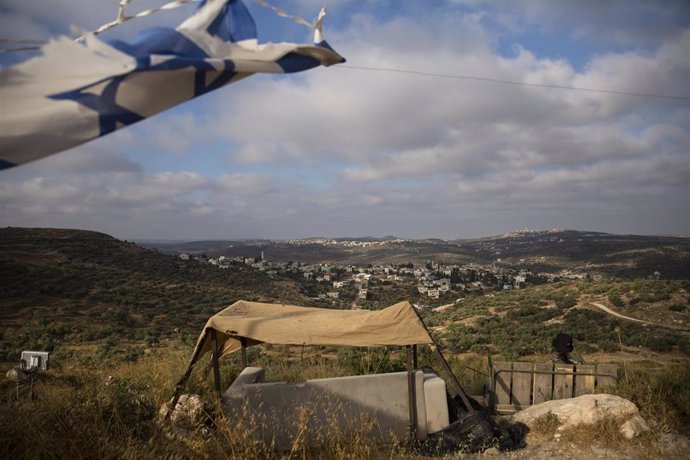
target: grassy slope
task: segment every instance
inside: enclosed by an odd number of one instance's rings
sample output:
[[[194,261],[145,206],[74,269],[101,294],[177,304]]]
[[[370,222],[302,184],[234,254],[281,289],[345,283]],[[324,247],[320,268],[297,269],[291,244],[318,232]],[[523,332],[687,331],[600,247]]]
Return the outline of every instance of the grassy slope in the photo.
[[[581,353],[606,352],[629,350],[647,353],[669,352],[686,356],[690,355],[690,307],[687,294],[690,284],[686,281],[661,281],[639,280],[632,282],[593,282],[559,283],[536,286],[525,289],[494,293],[478,297],[470,297],[439,311],[431,310],[423,312],[423,319],[440,335],[450,348],[457,352],[500,353],[510,359],[536,354],[549,353],[550,339],[559,332],[566,332],[574,337],[577,351]],[[661,326],[647,326],[608,315],[592,306],[591,302],[603,303],[625,315],[658,322]],[[616,307],[608,300],[625,292],[623,302]]]
[[[278,299],[298,303],[305,300],[295,283],[286,279],[270,279],[266,276],[240,267],[223,270],[161,254],[99,233],[73,230],[37,229],[11,229],[0,229],[0,269],[3,274],[0,284],[0,358],[16,359],[17,352],[29,348],[50,348],[58,344],[80,344],[109,339],[113,342],[126,340],[149,344],[162,338],[179,335],[194,337],[211,314],[239,299],[272,301]]]

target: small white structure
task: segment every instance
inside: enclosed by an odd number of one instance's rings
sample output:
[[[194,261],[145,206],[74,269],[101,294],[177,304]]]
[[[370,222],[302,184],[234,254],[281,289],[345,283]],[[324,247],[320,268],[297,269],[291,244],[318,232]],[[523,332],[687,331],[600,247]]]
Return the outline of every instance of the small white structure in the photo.
[[[21,366],[22,370],[28,371],[33,370],[44,371],[48,370],[49,366],[49,352],[43,351],[22,351],[21,356]]]

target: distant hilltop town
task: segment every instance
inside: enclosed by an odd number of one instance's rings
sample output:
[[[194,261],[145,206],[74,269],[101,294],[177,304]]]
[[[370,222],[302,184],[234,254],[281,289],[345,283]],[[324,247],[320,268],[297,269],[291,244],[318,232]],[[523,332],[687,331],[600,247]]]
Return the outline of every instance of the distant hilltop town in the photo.
[[[361,247],[363,248],[379,246],[386,246],[396,244],[400,244],[412,242],[412,240],[396,238],[388,240],[368,240],[362,239],[346,240],[338,239],[316,238],[310,238],[306,239],[295,239],[276,241],[271,240],[271,242],[282,242],[293,245],[310,245],[315,244],[327,246],[356,247]]]
[[[274,263],[266,271],[281,271],[280,263],[299,262],[299,268],[326,264],[343,268],[372,266],[398,276],[411,275],[399,269],[411,262],[417,270],[430,264],[440,267],[435,272],[444,273],[452,270],[477,272],[479,278],[460,282],[466,284],[482,281],[490,275],[498,279],[498,283],[518,287],[532,279],[567,279],[588,276],[595,278],[601,276],[654,279],[685,279],[690,276],[690,238],[663,236],[618,235],[587,231],[579,231],[554,228],[546,230],[520,230],[497,236],[454,240],[400,238],[396,237],[328,238],[322,237],[282,240],[229,240],[155,243],[139,242],[144,246],[172,255],[187,254],[190,258],[199,257],[221,263],[221,256],[239,263],[259,257],[262,251],[267,255],[265,262]],[[423,273],[417,273],[417,278],[423,278]]]
[[[183,253],[178,256],[183,261],[193,261],[210,264],[222,269],[236,268],[240,266],[245,266],[265,273],[269,276],[298,276],[316,283],[327,290],[315,290],[315,297],[322,299],[340,299],[342,290],[356,291],[358,300],[371,300],[369,287],[382,286],[414,287],[418,293],[432,299],[449,298],[470,293],[476,293],[486,290],[507,290],[523,288],[530,284],[540,284],[563,280],[583,279],[590,275],[564,270],[555,273],[545,272],[535,272],[525,269],[513,269],[494,264],[485,265],[474,263],[462,265],[455,264],[447,265],[430,261],[418,267],[411,263],[397,265],[369,265],[362,267],[351,265],[323,264],[306,264],[299,262],[283,262],[267,260],[263,251],[259,257],[232,256],[208,257]],[[328,241],[341,245],[385,244],[391,242],[316,240],[323,245]]]

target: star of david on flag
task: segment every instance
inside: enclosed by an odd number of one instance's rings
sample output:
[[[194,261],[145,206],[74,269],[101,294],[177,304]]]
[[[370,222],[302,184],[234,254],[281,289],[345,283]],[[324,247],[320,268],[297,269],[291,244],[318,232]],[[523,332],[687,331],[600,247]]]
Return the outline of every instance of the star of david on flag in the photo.
[[[42,47],[40,56],[0,71],[0,169],[8,168],[44,157],[76,146],[142,120],[162,111],[256,73],[280,74],[304,71],[321,65],[328,66],[346,61],[323,39],[322,26],[325,9],[321,10],[314,26],[314,44],[279,43],[258,44],[255,22],[242,0],[203,0],[196,12],[174,29],[159,27],[145,30],[132,42],[100,40],[94,33],[85,35],[80,43],[64,37],[52,40]]]

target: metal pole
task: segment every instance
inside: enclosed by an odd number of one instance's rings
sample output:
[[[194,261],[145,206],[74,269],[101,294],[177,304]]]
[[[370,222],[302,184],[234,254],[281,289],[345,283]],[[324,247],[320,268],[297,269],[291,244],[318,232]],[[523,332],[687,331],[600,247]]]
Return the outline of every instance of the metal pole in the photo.
[[[412,347],[413,357],[413,365],[414,369],[417,369],[418,367],[418,359],[417,346],[415,343]]]
[[[212,350],[213,354],[212,357],[213,361],[214,381],[214,387],[216,392],[220,395],[221,388],[220,383],[219,355],[217,340],[217,333],[215,329],[212,329],[211,332],[212,346]]]
[[[247,359],[247,355],[246,350],[247,346],[245,337],[240,337],[241,351],[241,361],[242,369],[244,369],[248,366]]]
[[[187,369],[180,379],[176,385],[171,404],[171,408],[166,415],[166,420],[169,418],[177,403],[186,383],[189,378],[198,359],[202,349],[203,349],[203,345],[208,337],[208,330],[206,330],[204,337],[201,343],[196,350],[189,364]]]
[[[469,412],[473,410],[473,409],[464,391],[457,378],[450,368],[438,345],[433,337],[429,336],[432,341],[430,345],[441,366],[448,376],[452,383],[455,387],[457,392],[460,396],[463,403]],[[411,309],[414,311],[419,321],[424,328],[428,330],[422,319],[416,309]]]
[[[406,348],[406,363],[408,382],[408,392],[409,414],[410,421],[409,428],[411,441],[412,440],[416,439],[417,425],[417,413],[415,387],[415,378],[412,355],[412,347],[408,345]]]

